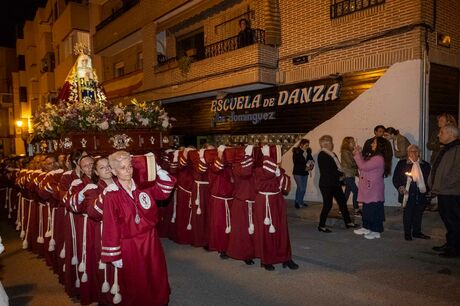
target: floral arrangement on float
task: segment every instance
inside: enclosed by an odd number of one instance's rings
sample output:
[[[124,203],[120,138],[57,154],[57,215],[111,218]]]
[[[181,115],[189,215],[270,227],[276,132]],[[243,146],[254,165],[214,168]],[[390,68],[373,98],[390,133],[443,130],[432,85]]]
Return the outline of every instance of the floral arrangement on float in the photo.
[[[59,138],[63,135],[73,132],[106,132],[110,134],[127,129],[147,129],[159,131],[166,131],[172,127],[171,121],[175,119],[170,117],[158,101],[151,101],[139,102],[134,98],[129,105],[107,105],[103,103],[90,104],[83,102],[70,103],[61,101],[57,104],[46,103],[43,107],[38,110],[33,119],[33,128],[36,140],[51,139],[55,139]]]

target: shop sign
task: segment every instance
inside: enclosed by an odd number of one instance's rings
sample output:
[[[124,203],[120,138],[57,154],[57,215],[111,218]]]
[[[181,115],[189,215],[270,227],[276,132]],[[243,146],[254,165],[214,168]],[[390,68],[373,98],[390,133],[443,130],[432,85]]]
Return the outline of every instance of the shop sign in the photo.
[[[251,122],[256,125],[262,121],[276,119],[276,112],[291,105],[330,102],[336,100],[340,97],[340,93],[341,83],[334,83],[330,85],[321,84],[307,87],[296,87],[289,89],[278,90],[276,94],[263,95],[262,93],[257,93],[217,99],[211,101],[211,112],[214,113],[213,122],[216,123],[229,121],[236,122]],[[261,110],[258,112],[252,112],[250,111]]]

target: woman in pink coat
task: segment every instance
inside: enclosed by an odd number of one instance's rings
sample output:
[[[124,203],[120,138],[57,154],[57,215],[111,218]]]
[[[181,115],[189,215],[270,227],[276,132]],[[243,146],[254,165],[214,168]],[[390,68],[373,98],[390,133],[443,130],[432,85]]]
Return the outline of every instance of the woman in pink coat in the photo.
[[[354,157],[359,169],[358,201],[363,203],[362,215],[363,227],[354,231],[355,234],[362,235],[367,239],[372,239],[379,238],[384,229],[382,224],[385,220],[384,207],[384,177],[391,172],[391,160],[385,160],[386,140],[381,137],[376,137],[371,144],[371,155],[363,157],[361,153],[362,151],[361,147],[356,146],[353,153]]]

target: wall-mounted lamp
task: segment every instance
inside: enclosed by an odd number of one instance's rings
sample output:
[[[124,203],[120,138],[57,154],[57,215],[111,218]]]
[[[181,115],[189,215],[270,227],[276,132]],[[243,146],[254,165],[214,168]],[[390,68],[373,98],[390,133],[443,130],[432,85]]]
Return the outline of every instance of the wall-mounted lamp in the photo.
[[[17,120],[16,122],[16,126],[21,129],[23,125],[23,121],[21,120]]]

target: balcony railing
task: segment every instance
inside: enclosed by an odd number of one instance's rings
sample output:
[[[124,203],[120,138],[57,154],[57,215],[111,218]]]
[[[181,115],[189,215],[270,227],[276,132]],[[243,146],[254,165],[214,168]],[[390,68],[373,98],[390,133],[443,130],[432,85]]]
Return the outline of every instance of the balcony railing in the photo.
[[[254,44],[265,44],[265,31],[261,29],[252,29],[252,38],[248,42],[247,37],[244,39],[240,39],[238,35],[231,37],[213,44],[205,46],[205,57],[208,58],[220,55],[243,47]]]
[[[331,0],[330,13],[330,18],[333,19],[348,15],[358,11],[364,10],[378,5],[384,4],[386,0]]]
[[[265,31],[261,29],[252,29],[253,32],[252,39],[248,40],[247,39],[243,40],[239,39],[239,35],[237,35],[207,46],[204,46],[204,57],[196,56],[191,56],[192,61],[198,61],[207,58],[213,57],[241,48],[254,44],[265,44]],[[165,66],[174,66],[174,63],[179,59],[176,57],[167,57],[163,55],[158,55],[157,59],[158,67]],[[203,53],[198,50],[196,54],[201,54]]]
[[[120,16],[122,15],[130,9],[140,2],[140,0],[132,0],[128,1],[125,1],[123,6],[119,9],[115,11],[113,11],[111,15],[105,19],[100,23],[96,26],[96,31],[100,30],[116,19]]]

